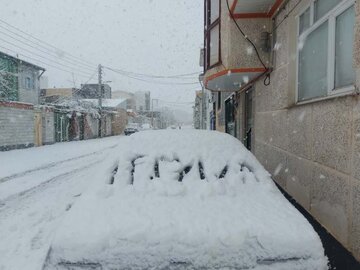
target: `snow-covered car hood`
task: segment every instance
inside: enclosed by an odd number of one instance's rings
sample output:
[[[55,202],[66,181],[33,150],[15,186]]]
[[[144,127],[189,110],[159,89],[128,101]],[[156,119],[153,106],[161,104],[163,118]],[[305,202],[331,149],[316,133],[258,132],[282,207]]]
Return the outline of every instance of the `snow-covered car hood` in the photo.
[[[271,180],[270,176],[251,153],[236,139],[228,135],[216,132],[188,130],[167,130],[165,131],[148,131],[137,133],[121,142],[115,151],[114,160],[103,179],[97,179],[70,210],[57,232],[47,259],[45,269],[223,269],[327,269],[327,262],[320,239],[306,219],[286,200]]]

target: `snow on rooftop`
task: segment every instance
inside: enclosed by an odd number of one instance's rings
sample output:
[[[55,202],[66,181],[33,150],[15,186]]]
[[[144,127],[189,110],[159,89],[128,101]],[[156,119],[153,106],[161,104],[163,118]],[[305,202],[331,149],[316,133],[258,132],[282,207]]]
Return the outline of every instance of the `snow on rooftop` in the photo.
[[[120,107],[125,101],[126,103],[126,99],[103,99],[103,101],[102,102],[104,107],[108,107],[115,108]]]
[[[126,103],[126,99],[102,99],[102,106],[105,107],[113,108],[117,108],[122,106],[125,101]],[[84,101],[92,103],[94,106],[98,106],[99,104],[99,100],[97,99],[81,99]]]
[[[101,265],[105,269],[198,269],[236,269],[326,269],[327,262],[320,239],[306,219],[287,201],[273,183],[269,175],[251,153],[233,137],[216,132],[188,130],[168,130],[164,131],[145,131],[134,134],[122,141],[114,158],[113,168],[101,179],[97,179],[87,192],[69,212],[54,240],[49,259],[52,265],[64,262],[88,262]]]

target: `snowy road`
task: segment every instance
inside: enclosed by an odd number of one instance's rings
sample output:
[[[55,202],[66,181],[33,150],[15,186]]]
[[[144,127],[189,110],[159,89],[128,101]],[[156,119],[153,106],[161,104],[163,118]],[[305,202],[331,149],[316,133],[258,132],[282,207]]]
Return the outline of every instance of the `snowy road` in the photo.
[[[102,174],[111,163],[111,154],[120,140],[121,142],[121,137],[114,137],[105,139],[54,145],[44,147],[0,153],[1,168],[0,179],[0,270],[21,269],[40,270],[49,248],[55,230],[61,223],[62,218],[81,195],[91,181]],[[33,156],[32,160],[26,161],[26,158]]]

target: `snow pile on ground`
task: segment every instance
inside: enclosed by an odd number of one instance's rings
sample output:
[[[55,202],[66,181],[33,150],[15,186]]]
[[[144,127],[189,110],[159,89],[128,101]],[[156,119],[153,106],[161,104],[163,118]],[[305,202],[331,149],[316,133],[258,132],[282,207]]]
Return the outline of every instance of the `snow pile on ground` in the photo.
[[[0,152],[0,203],[9,197],[20,193],[35,187],[52,179],[61,174],[69,173],[75,169],[86,165],[95,157],[105,150],[110,149],[116,146],[121,137],[118,136],[101,139],[75,142],[59,143],[53,145],[5,152]]]
[[[50,270],[54,265],[72,266],[86,265],[99,269],[223,269],[322,269],[327,269],[326,260],[320,239],[311,226],[281,194],[271,180],[270,176],[252,155],[235,139],[227,135],[214,132],[204,132],[190,130],[176,131],[166,130],[140,132],[129,137],[118,146],[118,160],[102,179],[98,179],[70,210],[55,237],[47,264]]]
[[[100,140],[89,140],[58,143],[46,146],[15,150],[3,152],[0,152],[0,162],[1,166],[0,175],[0,179],[8,177],[14,174],[21,173],[28,170],[32,170],[69,159],[79,157],[77,156],[90,154],[108,147],[113,147],[119,142],[119,136],[114,136],[112,137],[103,138]]]
[[[11,171],[16,174],[11,174],[4,183],[0,181],[0,270],[37,270],[42,269],[55,232],[64,216],[87,188],[91,187],[90,182],[102,177],[107,170],[112,170],[114,151],[113,146],[118,144],[125,136],[117,137],[98,139],[81,142],[63,143],[50,146],[19,150],[0,153],[0,158],[4,163],[0,163],[0,174],[7,170],[6,176]]]

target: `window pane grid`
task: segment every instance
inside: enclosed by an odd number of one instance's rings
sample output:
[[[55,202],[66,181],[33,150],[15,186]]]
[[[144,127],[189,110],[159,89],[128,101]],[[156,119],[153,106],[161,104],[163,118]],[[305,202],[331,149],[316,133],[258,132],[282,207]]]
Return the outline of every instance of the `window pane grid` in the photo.
[[[352,6],[339,15],[336,19],[335,37],[335,76],[334,80],[335,88],[338,88],[350,85],[355,81],[355,72],[352,67],[352,49],[354,37],[353,36],[352,31],[349,31],[355,23],[355,13],[354,6]]]
[[[353,28],[355,22],[354,7],[354,1],[338,0],[325,2],[328,0],[315,0],[309,6],[298,18],[298,48],[297,101],[303,101],[352,90],[355,79],[355,72],[352,66],[353,48],[353,31],[349,30]],[[327,48],[324,50],[319,50],[315,48]],[[327,27],[324,29],[325,22]]]
[[[220,55],[220,0],[206,0],[205,17],[205,69],[208,69],[216,65],[221,62]]]

